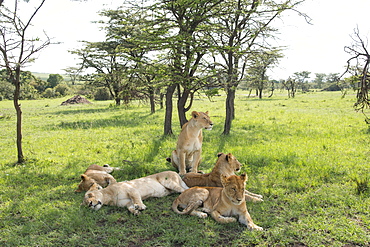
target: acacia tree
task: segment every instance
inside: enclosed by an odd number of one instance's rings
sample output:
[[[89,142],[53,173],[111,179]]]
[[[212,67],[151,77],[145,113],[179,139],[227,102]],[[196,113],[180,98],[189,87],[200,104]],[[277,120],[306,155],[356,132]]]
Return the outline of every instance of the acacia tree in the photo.
[[[262,93],[264,89],[266,89],[268,82],[269,84],[268,78],[266,74],[268,69],[276,63],[278,58],[282,57],[278,50],[274,50],[270,51],[264,51],[255,53],[250,57],[247,72],[252,84],[252,87],[256,89],[258,97],[262,100]]]
[[[213,20],[214,31],[209,35],[215,44],[215,61],[218,57],[222,57],[217,64],[226,75],[226,79],[224,86],[227,96],[225,104],[226,110],[226,114],[223,134],[230,134],[231,124],[235,116],[235,109],[234,105],[236,88],[243,79],[249,55],[255,50],[263,48],[267,50],[269,46],[265,41],[276,30],[270,26],[272,21],[280,16],[283,11],[292,10],[304,0],[261,1],[259,0],[230,0],[222,2],[218,12],[222,14]],[[301,13],[305,18],[307,16]]]
[[[345,46],[345,51],[352,56],[347,61],[347,68],[341,77],[348,72],[353,72],[353,76],[359,78],[357,81],[357,92],[356,97],[357,101],[354,105],[355,111],[361,111],[365,115],[367,124],[370,124],[370,120],[365,114],[364,110],[370,108],[369,94],[370,84],[369,72],[370,60],[370,54],[367,47],[368,44],[364,40],[361,36],[358,26],[354,31],[352,38],[353,42],[350,46]],[[355,69],[351,69],[351,65],[355,62]]]
[[[161,43],[161,49],[166,49],[170,63],[169,70],[171,81],[166,90],[166,108],[164,130],[164,134],[172,134],[172,126],[171,128],[173,106],[172,101],[173,94],[177,90],[178,99],[177,100],[177,108],[179,120],[181,126],[187,122],[186,113],[191,108],[193,100],[194,93],[204,87],[207,83],[205,79],[198,76],[199,68],[202,64],[201,62],[204,56],[209,50],[208,38],[204,35],[204,30],[212,27],[206,22],[213,16],[218,15],[215,7],[221,3],[221,0],[161,0],[151,6],[156,15],[156,22],[162,29],[167,31],[159,42]]]
[[[33,55],[49,45],[50,41],[49,37],[45,34],[46,37],[44,41],[40,40],[39,38],[31,37],[28,33],[32,21],[46,0],[42,0],[37,6],[29,18],[23,20],[18,14],[18,1],[15,0],[13,9],[12,10],[4,6],[1,0],[0,7],[0,49],[1,59],[0,63],[1,67],[5,68],[8,76],[10,80],[15,87],[13,101],[17,117],[16,129],[17,135],[17,151],[18,163],[24,163],[24,158],[22,146],[22,113],[21,106],[19,102],[19,98],[21,90],[21,82],[20,78],[21,74],[21,69],[28,63],[34,60]]]

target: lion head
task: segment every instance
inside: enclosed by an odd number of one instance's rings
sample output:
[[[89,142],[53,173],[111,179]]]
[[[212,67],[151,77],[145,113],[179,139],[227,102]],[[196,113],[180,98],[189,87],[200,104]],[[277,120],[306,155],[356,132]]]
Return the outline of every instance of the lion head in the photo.
[[[221,175],[221,181],[223,185],[224,189],[223,190],[228,199],[230,200],[232,204],[237,205],[238,205],[242,204],[245,200],[245,183],[247,180],[247,176],[245,173],[239,176],[235,175],[232,175],[228,177],[224,175]]]
[[[78,189],[74,191],[77,192],[88,191],[91,187],[93,184],[97,184],[96,180],[95,180],[84,174],[82,174],[81,177],[81,181],[79,185],[78,184]],[[103,188],[99,185],[96,185],[100,187],[100,189]]]
[[[95,182],[85,194],[84,199],[82,204],[85,205],[86,205],[92,209],[97,210],[99,210],[103,205],[102,201],[103,197],[103,195],[100,191],[101,187],[96,183]]]
[[[208,111],[206,112],[199,112],[193,111],[192,114],[192,118],[195,123],[200,127],[208,130],[212,130],[213,126],[213,122],[210,119],[209,114],[208,116]]]
[[[218,170],[222,170],[219,172],[227,174],[232,174],[235,172],[239,172],[241,168],[242,164],[237,160],[235,156],[234,156],[230,153],[226,154],[222,153],[217,153],[218,159],[216,163],[215,168],[217,167]]]

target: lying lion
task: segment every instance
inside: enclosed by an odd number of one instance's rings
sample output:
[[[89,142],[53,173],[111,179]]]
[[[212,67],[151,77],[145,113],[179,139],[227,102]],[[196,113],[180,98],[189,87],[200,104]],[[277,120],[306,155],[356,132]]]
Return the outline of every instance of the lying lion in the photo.
[[[103,166],[98,166],[100,165],[93,164],[88,167],[84,174],[81,175],[81,181],[79,185],[77,190],[74,190],[77,192],[88,191],[91,186],[95,183],[103,187],[105,187],[109,185],[117,182],[114,177],[110,174],[108,174],[112,172],[115,170],[119,170],[120,168],[111,167],[107,164]]]
[[[129,211],[135,215],[139,215],[140,211],[147,209],[142,200],[151,197],[163,197],[175,192],[181,193],[188,188],[177,173],[172,171],[163,172],[136,179],[129,181],[114,183],[103,189],[98,189],[98,185],[94,184],[86,193],[84,197],[83,204],[86,205],[95,210],[99,210],[104,204],[121,207],[127,207]]]
[[[179,170],[179,174],[182,175],[186,174],[187,169],[188,170],[196,173],[200,162],[201,157],[203,136],[202,135],[202,129],[204,128],[208,130],[212,130],[213,124],[208,115],[208,111],[204,113],[205,112],[200,112],[192,111],[192,118],[188,122],[184,124],[178,138],[176,149],[171,153],[171,158],[167,158],[167,161],[171,162],[173,166]]]
[[[218,159],[214,167],[211,172],[206,174],[192,173],[188,173],[184,175],[183,180],[187,185],[189,187],[199,186],[222,187],[221,177],[220,176],[221,174],[227,176],[235,175],[235,172],[238,172],[241,168],[242,164],[230,153],[227,154],[221,153],[218,154]],[[246,190],[245,192],[246,200],[251,201],[262,201],[263,196],[256,194],[250,192]]]
[[[210,214],[217,222],[226,223],[235,222],[236,218],[230,216],[237,216],[240,223],[244,224],[251,230],[262,230],[264,229],[254,224],[248,212],[245,201],[245,183],[247,179],[246,173],[239,176],[235,175],[228,176],[221,175],[221,181],[223,185],[223,188],[219,187],[194,187],[185,191],[176,198],[172,205],[172,209],[177,213],[182,214],[188,214],[200,217],[201,218],[205,218]],[[183,208],[183,211],[179,211],[178,207]],[[201,205],[202,207],[199,212],[198,209]]]

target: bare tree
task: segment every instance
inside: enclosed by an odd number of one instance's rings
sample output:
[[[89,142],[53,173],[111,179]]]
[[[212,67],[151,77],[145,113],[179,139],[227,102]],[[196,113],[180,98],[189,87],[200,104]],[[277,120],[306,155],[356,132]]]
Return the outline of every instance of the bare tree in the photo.
[[[24,159],[22,147],[22,113],[21,106],[19,102],[19,98],[21,89],[21,84],[20,80],[21,70],[26,64],[33,61],[33,55],[41,50],[50,44],[50,38],[45,34],[46,38],[44,42],[37,38],[31,38],[27,35],[33,19],[46,0],[42,0],[28,19],[22,20],[18,13],[18,1],[14,0],[14,9],[11,10],[0,3],[0,55],[1,57],[0,66],[6,69],[8,77],[15,87],[13,101],[17,117],[17,122],[16,126],[17,132],[17,145],[18,163],[23,163]]]
[[[369,71],[370,59],[370,55],[368,49],[367,50],[368,41],[361,38],[358,27],[354,30],[354,34],[352,37],[353,43],[349,46],[345,46],[344,49],[347,53],[351,55],[351,58],[347,60],[347,66],[346,70],[341,77],[348,72],[353,73],[360,78],[357,85],[357,94],[356,96],[357,100],[354,106],[356,111],[361,111],[365,116],[364,110],[370,108],[369,94],[370,84]],[[351,66],[354,61],[356,70],[351,70]],[[366,122],[370,124],[370,119],[366,116]]]

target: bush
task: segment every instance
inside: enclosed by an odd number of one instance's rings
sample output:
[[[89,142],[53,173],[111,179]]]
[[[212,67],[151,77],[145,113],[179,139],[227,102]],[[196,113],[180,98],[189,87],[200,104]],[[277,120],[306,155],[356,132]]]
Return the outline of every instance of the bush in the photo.
[[[53,89],[51,88],[47,88],[42,95],[43,95],[43,97],[47,98],[51,98],[55,97],[55,93]]]
[[[55,93],[61,96],[64,96],[68,94],[70,90],[70,88],[65,84],[58,84],[54,89]]]
[[[110,94],[106,88],[98,88],[94,95],[94,99],[97,100],[111,100],[112,98]]]

